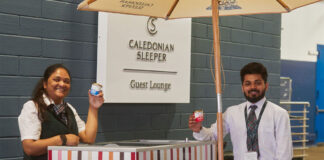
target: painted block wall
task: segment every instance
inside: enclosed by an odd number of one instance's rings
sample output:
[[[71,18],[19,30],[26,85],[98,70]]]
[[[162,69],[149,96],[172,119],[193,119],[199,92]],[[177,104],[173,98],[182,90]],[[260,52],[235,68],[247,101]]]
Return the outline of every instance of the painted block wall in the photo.
[[[76,7],[80,0],[0,0],[0,126],[2,130],[0,134],[0,159],[22,159],[22,151],[17,119],[23,104],[29,99],[33,88],[47,66],[54,63],[64,63],[70,70],[72,74],[72,90],[66,100],[75,106],[82,118],[86,119],[88,107],[87,91],[96,78],[97,13],[76,11]],[[210,69],[212,56],[212,24],[210,18],[193,18],[192,30],[191,79],[191,96],[189,104],[105,104],[100,110],[97,141],[110,141],[134,139],[179,139],[192,138],[192,134],[187,125],[188,116],[196,109],[203,109],[206,114],[204,125],[208,126],[216,121],[216,104],[215,91]],[[224,71],[223,99],[224,111],[227,107],[245,101],[241,91],[239,72],[240,68],[251,61],[257,61],[262,63],[267,67],[270,74],[269,78],[270,88],[266,97],[275,103],[279,103],[280,51],[280,37],[281,15],[233,16],[220,18],[222,63]],[[229,141],[226,150],[232,149]]]

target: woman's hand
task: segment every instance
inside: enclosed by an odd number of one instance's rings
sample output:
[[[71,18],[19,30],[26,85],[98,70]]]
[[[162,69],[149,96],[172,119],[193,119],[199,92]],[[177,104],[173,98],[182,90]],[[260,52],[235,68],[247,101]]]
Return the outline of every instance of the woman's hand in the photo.
[[[100,93],[98,95],[94,95],[90,94],[90,89],[88,92],[89,99],[89,103],[90,107],[92,107],[96,109],[100,108],[104,102],[104,100],[102,91],[100,91]]]
[[[79,138],[80,140],[79,136],[78,136],[74,134],[67,134],[65,135],[67,140],[66,143],[67,146],[75,146],[79,144]]]

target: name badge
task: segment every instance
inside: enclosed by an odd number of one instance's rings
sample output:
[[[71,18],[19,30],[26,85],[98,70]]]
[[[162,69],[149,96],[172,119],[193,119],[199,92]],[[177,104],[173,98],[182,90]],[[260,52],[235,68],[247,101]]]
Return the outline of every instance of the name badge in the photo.
[[[246,154],[245,152],[244,159],[245,160],[257,160],[257,152],[247,152]]]

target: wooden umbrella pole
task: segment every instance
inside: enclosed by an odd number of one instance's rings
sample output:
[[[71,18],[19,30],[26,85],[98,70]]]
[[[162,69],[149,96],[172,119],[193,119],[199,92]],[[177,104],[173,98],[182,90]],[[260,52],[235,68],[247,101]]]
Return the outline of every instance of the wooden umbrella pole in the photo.
[[[217,128],[218,156],[218,160],[222,160],[224,159],[223,150],[223,132],[222,107],[221,86],[221,68],[220,47],[219,20],[219,15],[218,0],[212,0],[212,13],[213,33],[214,41],[213,39],[214,56],[215,78],[214,80],[217,98]]]

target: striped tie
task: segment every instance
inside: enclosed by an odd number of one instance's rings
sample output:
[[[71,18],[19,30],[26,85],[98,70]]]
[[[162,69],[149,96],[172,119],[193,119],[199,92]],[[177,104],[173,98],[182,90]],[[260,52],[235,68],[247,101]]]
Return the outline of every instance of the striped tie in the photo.
[[[67,105],[66,103],[64,103],[57,105],[53,105],[53,109],[60,120],[62,120],[67,126],[67,117],[65,109],[66,109]]]
[[[249,115],[248,114],[247,125],[247,147],[248,151],[254,151],[258,153],[259,153],[258,139],[258,135],[257,131],[258,131],[257,125],[257,121],[256,117],[255,110],[257,107],[256,105],[251,105],[250,108],[251,109]]]

